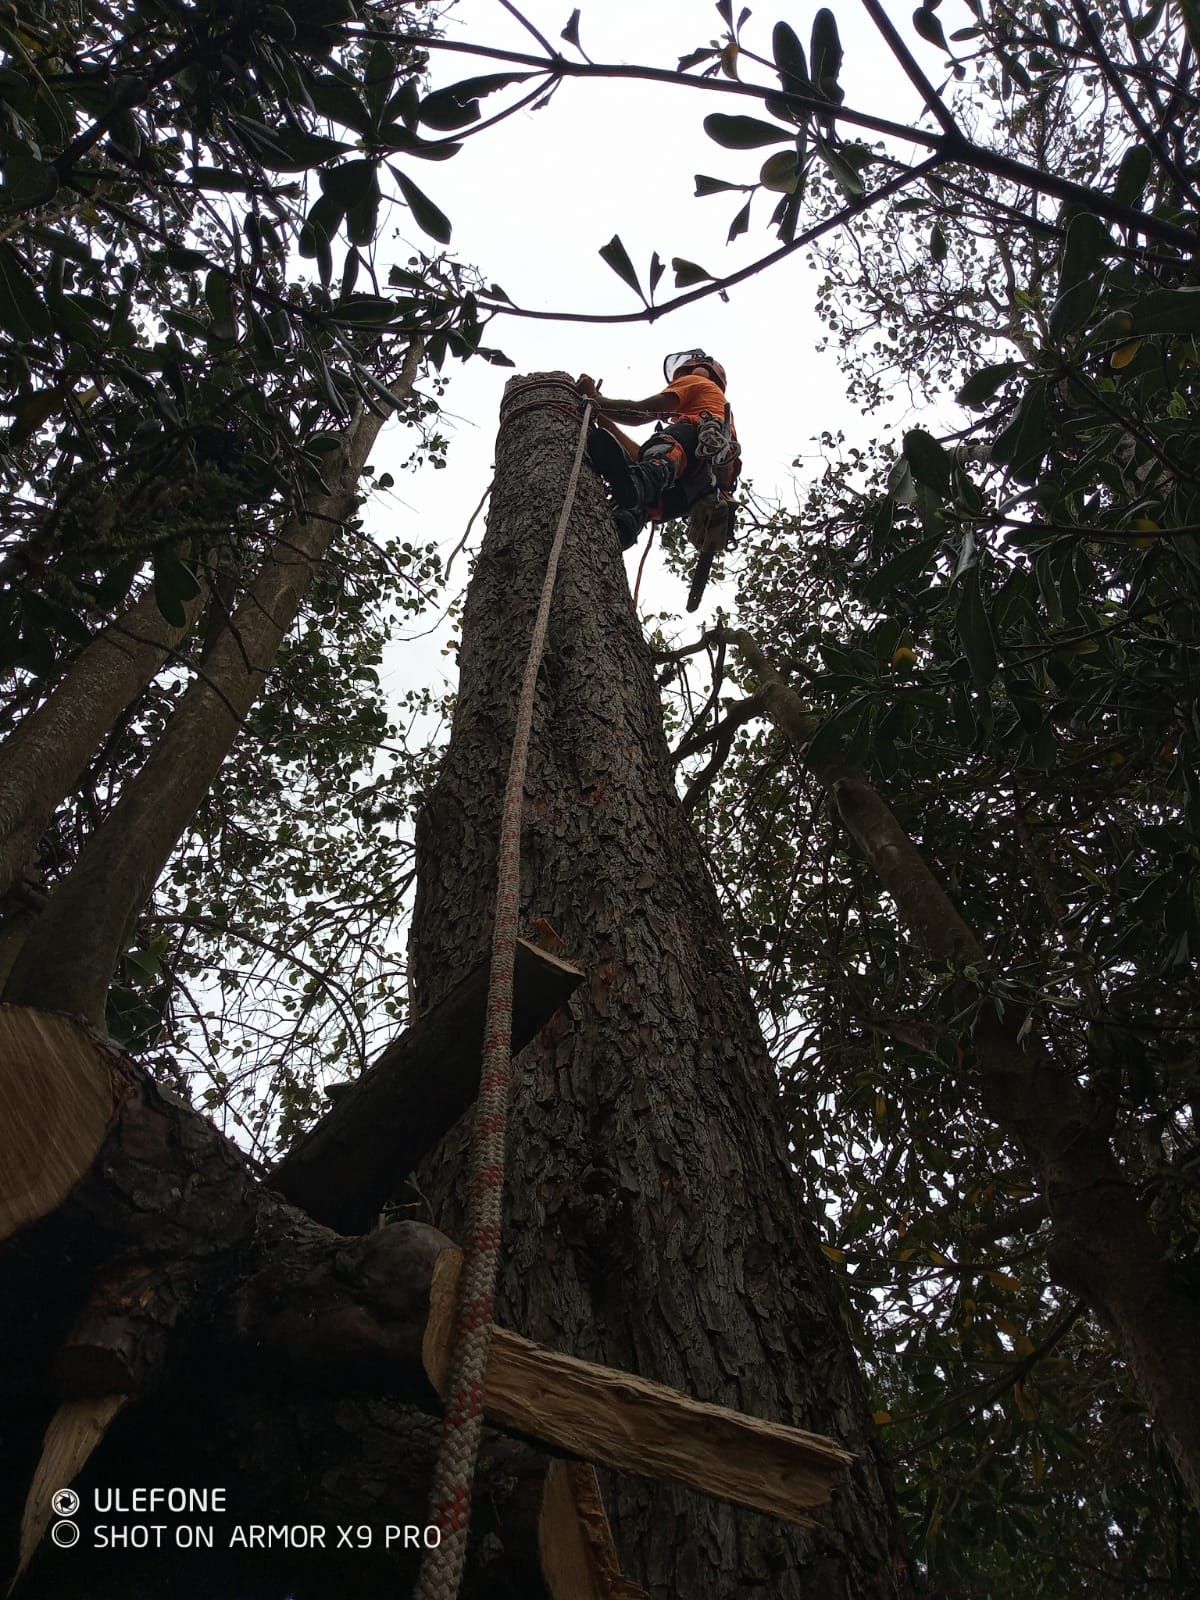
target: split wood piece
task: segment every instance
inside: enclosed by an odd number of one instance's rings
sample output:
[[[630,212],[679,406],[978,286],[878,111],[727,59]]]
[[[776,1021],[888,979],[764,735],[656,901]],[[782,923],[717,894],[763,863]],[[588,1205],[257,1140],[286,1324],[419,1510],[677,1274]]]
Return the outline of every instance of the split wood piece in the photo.
[[[91,1167],[115,1117],[123,1093],[120,1076],[109,1070],[95,1041],[72,1018],[0,1004],[0,1095],[3,1105],[3,1132],[0,1136],[0,1239],[11,1237],[22,1228],[55,1212]]]
[[[130,1397],[123,1394],[112,1394],[71,1401],[59,1407],[47,1429],[40,1458],[27,1497],[21,1522],[18,1566],[9,1588],[10,1594],[26,1569],[42,1538],[53,1508],[53,1498],[57,1491],[70,1485],[98,1446],[112,1422]]]
[[[588,1462],[552,1460],[547,1472],[539,1529],[539,1548],[543,1578],[549,1594],[569,1600],[649,1600],[644,1590],[621,1573],[615,1546],[593,1466]]]
[[[331,1110],[281,1160],[268,1181],[275,1190],[317,1220],[343,1233],[361,1233],[375,1224],[380,1208],[395,1192],[400,1181],[472,1105],[478,1094],[489,965],[486,959],[474,967],[448,995],[387,1047],[370,1069],[341,1092]],[[585,977],[580,969],[527,941],[518,940],[515,965],[512,1046],[515,1055],[564,1004]]]
[[[578,1458],[636,1474],[678,1482],[696,1490],[799,1525],[814,1525],[808,1513],[828,1503],[836,1483],[854,1457],[828,1438],[692,1399],[660,1384],[552,1351],[499,1326],[493,1326],[483,1401],[485,1416],[493,1423],[550,1444]],[[462,1260],[458,1250],[446,1250],[436,1261],[430,1293],[430,1313],[422,1348],[425,1370],[437,1391],[444,1395],[448,1381],[455,1304]]]

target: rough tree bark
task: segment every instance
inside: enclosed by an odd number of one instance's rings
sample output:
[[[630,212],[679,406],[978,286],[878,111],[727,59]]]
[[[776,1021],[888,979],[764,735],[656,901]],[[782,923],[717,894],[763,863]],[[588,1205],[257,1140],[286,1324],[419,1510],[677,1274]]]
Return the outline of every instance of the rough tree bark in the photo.
[[[742,976],[734,964],[700,848],[678,805],[648,648],[631,604],[615,532],[597,479],[585,468],[560,571],[528,768],[522,875],[522,913],[547,919],[591,979],[526,1054],[514,1101],[499,1318],[539,1342],[667,1382],[697,1397],[828,1434],[860,1456],[849,1483],[816,1533],[801,1533],[650,1482],[608,1482],[608,1501],[626,1570],[658,1600],[771,1594],[785,1600],[865,1599],[909,1593],[886,1477],[830,1273],[789,1163],[778,1089]],[[501,426],[490,518],[464,614],[459,700],[449,749],[419,826],[419,891],[412,938],[412,973],[419,1009],[429,1006],[488,946],[499,808],[521,665],[574,444],[575,424],[558,408],[532,408]],[[419,1174],[437,1223],[454,1237],[461,1224],[465,1133],[458,1128]],[[519,405],[567,398],[550,386],[521,392]]]

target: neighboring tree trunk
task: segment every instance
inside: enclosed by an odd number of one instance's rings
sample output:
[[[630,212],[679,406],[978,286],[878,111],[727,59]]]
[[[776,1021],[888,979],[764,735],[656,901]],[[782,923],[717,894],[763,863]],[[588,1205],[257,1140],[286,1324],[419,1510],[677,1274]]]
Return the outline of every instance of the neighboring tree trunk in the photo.
[[[161,614],[152,589],[145,590],[132,605],[85,646],[44,701],[20,723],[0,749],[0,897],[4,896],[29,862],[54,813],[104,741],[118,715],[142,691],[173,649],[185,638],[205,598],[203,591],[185,608],[184,626],[174,626]]]
[[[213,640],[194,679],[140,772],[130,781],[104,823],[88,841],[70,875],[59,885],[24,943],[3,992],[6,1001],[74,1012],[101,1022],[112,973],[154,884],[224,761],[275,660],[277,651],[339,526],[353,512],[359,478],[383,419],[365,410],[349,430],[341,456],[328,464],[333,492],[317,496],[304,517],[288,525],[231,622]],[[396,395],[398,400],[412,388],[420,355],[420,344],[413,344]]]
[[[1109,1134],[1110,1115],[1101,1098],[1057,1062],[1037,1036],[1020,1039],[1021,1014],[983,1005],[969,1039],[984,1109],[1023,1147],[1041,1189],[1053,1228],[1047,1262],[1059,1283],[1081,1297],[1115,1335],[1120,1350],[1194,1500],[1200,1504],[1200,1300],[1170,1259],[1167,1241],[1157,1236],[1149,1215],[1116,1156]],[[911,839],[863,774],[836,757],[809,769],[828,792],[838,817],[894,902],[898,915],[925,956],[945,965],[974,964],[986,979],[988,957]],[[755,692],[724,718],[727,727],[740,726],[748,710],[770,717],[803,757],[822,720],[806,710],[747,632],[727,630],[720,637],[736,646],[759,682]],[[965,982],[959,999],[965,1010],[978,995]]]
[[[868,1600],[910,1592],[886,1479],[838,1295],[790,1162],[779,1089],[742,976],[734,963],[706,865],[677,800],[648,647],[631,603],[614,528],[597,480],[585,469],[559,576],[526,781],[522,914],[548,920],[591,980],[522,1056],[523,1076],[514,1097],[499,1319],[547,1345],[664,1381],[697,1397],[828,1434],[862,1458],[819,1529],[805,1534],[651,1482],[609,1481],[609,1505],[626,1570],[658,1600],[721,1600],[767,1593],[782,1600]],[[465,609],[458,704],[449,750],[419,826],[419,891],[412,938],[412,973],[418,1011],[432,1005],[488,947],[500,798],[508,759],[519,676],[574,444],[575,426],[561,409],[525,409],[501,430],[490,519]],[[439,1226],[458,1237],[467,1158],[459,1129],[419,1175]],[[562,406],[562,387],[523,392],[513,408],[539,398]]]

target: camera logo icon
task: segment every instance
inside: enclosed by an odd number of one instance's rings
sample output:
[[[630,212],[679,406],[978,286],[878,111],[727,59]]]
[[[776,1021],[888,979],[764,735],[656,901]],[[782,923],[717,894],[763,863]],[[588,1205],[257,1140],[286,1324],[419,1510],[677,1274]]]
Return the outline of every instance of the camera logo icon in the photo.
[[[56,1515],[63,1517],[73,1516],[80,1506],[80,1496],[70,1488],[64,1488],[55,1492],[52,1498],[52,1508]]]

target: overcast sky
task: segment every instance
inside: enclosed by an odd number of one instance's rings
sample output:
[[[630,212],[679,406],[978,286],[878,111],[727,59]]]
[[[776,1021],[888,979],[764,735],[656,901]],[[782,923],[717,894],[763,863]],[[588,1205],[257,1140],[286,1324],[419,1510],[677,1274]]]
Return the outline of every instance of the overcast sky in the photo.
[[[740,196],[694,197],[694,173],[752,182],[767,151],[723,151],[704,134],[702,120],[712,110],[755,113],[756,105],[669,86],[579,81],[564,83],[547,109],[520,113],[466,144],[451,161],[413,163],[413,176],[453,221],[453,253],[478,266],[519,304],[536,308],[617,312],[635,309],[636,299],[596,253],[618,231],[640,272],[655,249],[664,260],[678,254],[724,275],[775,244],[766,227],[770,197],[758,196],[750,233],[727,247],[726,234]],[[833,354],[818,355],[813,278],[800,253],[730,292],[727,305],[712,297],[654,323],[597,326],[503,318],[493,322],[488,342],[501,345],[521,372],[560,368],[601,377],[609,395],[641,397],[661,386],[664,353],[700,344],[726,363],[747,472],[761,491],[788,499],[794,480],[820,471],[812,436],[841,426],[852,440],[880,422],[861,423],[848,406]],[[401,519],[405,537],[436,538],[447,551],[456,543],[490,476],[498,405],[508,370],[475,361],[448,365],[449,470],[401,476],[391,505],[377,496],[370,517]],[[593,60],[675,67],[680,55],[716,39],[724,28],[714,6],[699,0],[595,0],[582,6],[581,43]],[[920,111],[916,95],[856,0],[836,6],[845,52],[842,79],[849,106],[908,122]],[[537,45],[497,0],[461,0],[446,13],[445,36],[536,53]],[[776,4],[755,10],[742,35],[745,46],[769,57],[771,28],[782,13],[806,44],[817,5]],[[388,674],[411,682],[427,670],[452,675],[450,659],[426,642],[391,657]],[[684,596],[652,556],[643,588],[652,609],[683,609]],[[573,8],[565,0],[528,0],[523,12],[555,43]],[[496,63],[434,51],[436,85],[499,68]],[[936,79],[945,58],[913,35],[910,2],[887,7]],[[946,31],[972,20],[962,0],[947,0],[943,14]],[[405,256],[404,231],[383,249]],[[381,471],[389,463],[386,437],[374,457]],[[632,578],[646,534],[626,559]],[[669,268],[658,293],[661,299],[672,282]],[[430,242],[406,230],[422,249]]]

